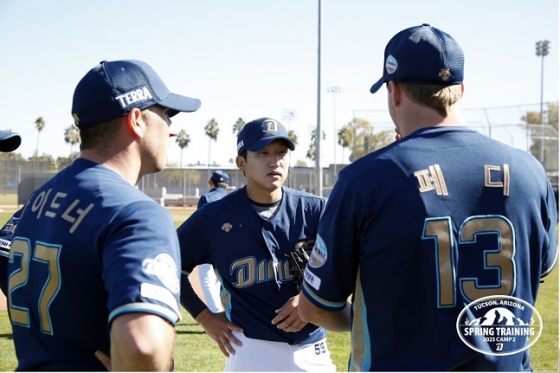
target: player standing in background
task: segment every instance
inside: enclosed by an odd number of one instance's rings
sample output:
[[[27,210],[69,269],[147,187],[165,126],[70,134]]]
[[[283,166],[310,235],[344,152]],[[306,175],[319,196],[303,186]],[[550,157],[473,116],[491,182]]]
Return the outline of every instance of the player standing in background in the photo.
[[[557,209],[552,189],[542,165],[527,152],[510,147],[467,128],[459,106],[463,91],[463,51],[449,34],[425,24],[403,30],[394,36],[386,46],[383,76],[370,90],[373,94],[386,83],[389,113],[396,127],[398,141],[358,160],[341,171],[321,219],[318,236],[306,270],[299,311],[302,319],[332,330],[352,330],[352,352],[349,371],[450,371],[530,371],[529,351],[502,356],[481,353],[467,346],[458,335],[456,324],[463,309],[472,302],[485,296],[498,295],[517,297],[534,306],[541,278],[551,271],[557,259],[556,237]],[[346,300],[352,293],[351,309]]]
[[[153,69],[142,61],[125,60],[121,61],[103,61],[87,73],[77,85],[73,97],[72,114],[81,136],[81,156],[37,190],[25,205],[12,242],[8,267],[8,304],[18,364],[17,370],[98,371],[105,369],[94,353],[98,350],[111,357],[110,370],[167,370],[171,368],[175,337],[174,324],[179,320],[180,252],[173,222],[169,212],[135,187],[141,176],[163,170],[169,140],[178,133],[171,125],[171,117],[179,112],[194,112],[200,107],[199,100],[171,93]]]
[[[246,186],[233,192],[216,202],[208,204],[194,212],[177,230],[181,249],[183,282],[181,303],[217,344],[227,358],[225,371],[335,371],[326,342],[326,330],[304,322],[298,316],[299,288],[290,271],[287,255],[301,245],[311,245],[315,241],[319,219],[325,203],[323,198],[284,187],[289,167],[289,151],[296,147],[282,124],[271,118],[262,118],[247,123],[238,136],[236,164],[246,177]],[[225,313],[213,314],[194,292],[187,278],[195,266],[203,263],[212,263],[222,285]]]
[[[19,218],[19,210],[3,227],[0,232],[0,289],[7,297],[7,263],[9,255],[9,250],[15,227]],[[21,136],[17,133],[4,131],[0,131],[0,152],[11,152],[16,150],[21,144]]]
[[[215,313],[222,312],[223,308],[220,297],[220,291],[221,285],[217,278],[212,265],[210,264],[200,264],[197,269],[199,277],[200,285],[205,297],[206,303],[211,312]],[[201,196],[197,205],[197,209],[199,209],[207,203],[219,200],[227,194],[226,188],[227,188],[229,179],[228,174],[221,170],[218,170],[213,172],[208,182],[210,188],[209,192]],[[186,277],[182,276],[182,281],[184,281]]]

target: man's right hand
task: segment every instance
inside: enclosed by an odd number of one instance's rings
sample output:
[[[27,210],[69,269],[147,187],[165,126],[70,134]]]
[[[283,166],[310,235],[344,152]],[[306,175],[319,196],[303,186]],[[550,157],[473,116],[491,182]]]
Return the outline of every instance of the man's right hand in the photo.
[[[223,354],[227,357],[231,354],[235,355],[235,350],[232,345],[242,346],[242,343],[233,335],[232,331],[243,333],[243,329],[240,327],[230,322],[225,315],[225,312],[213,313],[208,309],[204,309],[195,319],[202,327],[211,339],[215,340]]]

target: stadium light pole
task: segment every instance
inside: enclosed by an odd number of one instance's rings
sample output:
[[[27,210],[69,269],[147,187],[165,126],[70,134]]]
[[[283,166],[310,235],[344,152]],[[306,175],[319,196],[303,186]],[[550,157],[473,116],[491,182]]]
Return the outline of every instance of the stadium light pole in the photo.
[[[321,125],[321,58],[321,40],[322,18],[322,0],[318,0],[318,56],[317,63],[318,61],[317,90],[317,113],[316,138],[316,151],[315,156],[316,178],[316,187],[315,194],[322,197],[323,182],[322,178],[321,157],[321,140],[322,136]]]
[[[543,97],[544,75],[544,58],[549,52],[549,40],[536,41],[536,55],[541,58],[541,82],[540,105],[540,128],[541,136],[539,144],[539,159],[543,164],[544,158],[544,151],[543,147],[544,133],[543,110]]]
[[[296,119],[296,111],[293,109],[283,109],[281,113],[281,117],[282,121],[287,120],[288,122],[288,134],[290,130],[291,132],[291,121]],[[292,165],[292,158],[290,154],[290,156],[289,171],[287,181],[288,187],[292,188],[292,168],[291,163]]]
[[[336,162],[336,94],[340,93],[342,89],[338,86],[330,86],[328,87],[327,88],[327,93],[332,93],[333,95],[333,159],[334,157],[333,165],[334,169],[333,170],[333,183],[336,178],[337,169]]]
[[[291,125],[291,121],[296,119],[296,111],[293,109],[283,109],[281,113],[281,118],[283,121],[286,120],[288,121],[288,130],[290,130]]]

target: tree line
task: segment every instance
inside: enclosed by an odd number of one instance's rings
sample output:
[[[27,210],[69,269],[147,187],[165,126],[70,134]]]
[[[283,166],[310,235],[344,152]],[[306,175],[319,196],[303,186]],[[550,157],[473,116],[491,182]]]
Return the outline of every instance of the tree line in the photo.
[[[352,162],[375,150],[382,148],[394,141],[394,130],[388,130],[376,131],[368,120],[361,118],[355,118],[342,126],[337,133],[337,143],[343,148],[343,152],[348,151],[347,160]],[[79,150],[74,150],[81,142],[78,128],[73,124],[64,129],[64,141],[70,145],[70,153],[68,157],[59,157],[55,160],[51,155],[44,153],[39,156],[40,144],[40,136],[47,126],[44,117],[38,117],[34,123],[37,130],[37,139],[35,153],[27,161],[50,161],[53,170],[60,170],[66,167],[79,156]],[[558,131],[558,103],[546,103],[546,109],[543,113],[543,120],[541,124],[541,111],[528,111],[520,118],[524,125],[530,125],[546,124]],[[209,140],[208,149],[208,164],[210,164],[212,142],[216,142],[220,132],[220,127],[216,119],[212,117],[205,126],[204,131]],[[175,142],[180,149],[180,168],[183,168],[183,151],[191,144],[191,137],[186,130],[182,129],[176,137]],[[316,128],[310,132],[310,140],[309,147],[306,153],[306,158],[315,162],[316,150]],[[232,134],[237,136],[244,127],[247,122],[240,116],[232,125]],[[26,160],[20,153],[0,153],[0,158],[5,159]],[[538,158],[538,153],[543,145],[534,140],[530,146],[530,152]],[[288,135],[297,146],[298,142],[298,136],[295,131],[290,129]],[[530,133],[532,137],[538,138],[537,130],[534,126],[530,126]],[[307,166],[306,162],[302,160],[297,160],[294,166]],[[323,131],[321,139],[326,139],[326,135]],[[229,163],[234,163],[232,158]]]

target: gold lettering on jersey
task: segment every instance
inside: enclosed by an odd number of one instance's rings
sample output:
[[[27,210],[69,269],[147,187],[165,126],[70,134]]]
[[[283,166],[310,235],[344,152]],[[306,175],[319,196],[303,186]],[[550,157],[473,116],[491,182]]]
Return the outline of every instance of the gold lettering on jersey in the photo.
[[[251,286],[260,283],[271,281],[276,281],[277,276],[279,281],[281,281],[294,279],[289,269],[289,260],[284,260],[279,262],[277,267],[278,272],[276,277],[272,259],[265,259],[257,262],[254,256],[237,260],[231,265],[231,273],[234,279],[232,283],[235,287],[240,288]]]
[[[54,196],[48,205],[46,204],[53,189],[49,189],[36,195],[31,205],[31,211],[36,214],[36,220],[43,216],[54,219],[60,214],[60,218],[72,224],[69,230],[72,234],[78,227],[85,217],[95,205],[91,203],[85,208],[79,208],[80,199],[76,199],[63,211],[61,206],[67,196],[67,193],[61,192],[55,192]]]
[[[79,204],[80,200],[76,199],[64,212],[62,216],[63,219],[73,224],[68,232],[72,233],[75,231],[83,219],[87,214],[95,205],[90,203],[85,209],[76,208],[75,211],[71,211]],[[71,216],[72,212],[78,217]]]
[[[419,186],[419,192],[425,192],[435,190],[438,195],[448,195],[448,191],[446,185],[441,168],[438,164],[430,166],[426,169],[414,172],[414,175],[417,179]]]
[[[246,258],[233,263],[231,271],[232,273],[236,272],[235,276],[236,280],[233,285],[239,288],[246,287],[254,284],[256,277],[256,263],[255,258],[249,257],[251,258]]]
[[[59,208],[60,206],[61,205],[57,202],[58,198],[65,198],[67,194],[65,193],[57,192],[53,198],[52,203],[51,201],[50,207],[55,210]],[[56,213],[50,210],[48,210],[45,212],[45,216],[52,218],[56,217]]]
[[[32,208],[32,212],[38,212],[36,217],[38,220],[41,216],[43,212],[44,207],[50,194],[52,190],[52,189],[47,190],[49,191],[43,191],[36,196],[38,197],[35,198],[31,207]]]
[[[503,188],[503,196],[509,196],[510,190],[510,172],[508,164],[503,164],[503,171],[500,166],[490,165],[484,165],[484,177],[485,187]],[[501,180],[499,179],[501,175]]]

